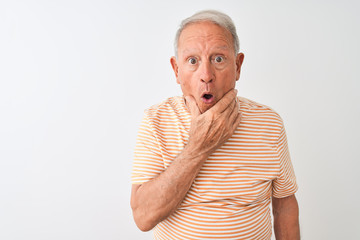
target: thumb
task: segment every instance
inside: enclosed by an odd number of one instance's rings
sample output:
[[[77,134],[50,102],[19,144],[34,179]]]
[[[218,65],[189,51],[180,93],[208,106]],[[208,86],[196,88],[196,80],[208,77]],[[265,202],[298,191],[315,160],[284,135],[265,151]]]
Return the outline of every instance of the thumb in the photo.
[[[188,108],[192,117],[196,117],[200,115],[201,115],[201,113],[195,100],[193,96],[187,95],[189,96],[185,96],[185,101],[186,105]]]

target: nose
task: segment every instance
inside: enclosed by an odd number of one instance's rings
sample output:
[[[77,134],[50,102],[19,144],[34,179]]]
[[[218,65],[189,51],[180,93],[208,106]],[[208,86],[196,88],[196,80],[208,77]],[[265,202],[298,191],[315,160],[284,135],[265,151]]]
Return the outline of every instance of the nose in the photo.
[[[215,75],[212,66],[210,62],[203,62],[200,66],[200,78],[201,82],[208,83],[213,82],[215,77]]]

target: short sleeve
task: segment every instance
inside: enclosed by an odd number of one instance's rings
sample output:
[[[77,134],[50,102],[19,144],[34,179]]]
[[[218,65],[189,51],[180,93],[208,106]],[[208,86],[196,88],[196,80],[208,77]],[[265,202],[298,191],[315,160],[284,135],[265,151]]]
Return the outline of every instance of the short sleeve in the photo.
[[[277,150],[279,158],[279,162],[280,168],[278,177],[273,181],[273,197],[278,198],[283,198],[292,195],[297,191],[298,187],[293,167],[291,161],[290,154],[288,148],[287,139],[285,129],[283,125],[282,127],[277,144]]]
[[[133,167],[131,178],[133,184],[141,184],[150,180],[160,174],[164,170],[164,166],[161,153],[158,142],[156,138],[154,129],[151,125],[147,110],[145,113],[138,131],[138,135],[134,152]]]

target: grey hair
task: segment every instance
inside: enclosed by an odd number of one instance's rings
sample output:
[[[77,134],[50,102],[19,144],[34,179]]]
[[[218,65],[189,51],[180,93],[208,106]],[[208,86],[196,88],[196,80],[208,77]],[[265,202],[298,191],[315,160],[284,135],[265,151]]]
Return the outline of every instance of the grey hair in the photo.
[[[189,24],[194,23],[206,21],[208,21],[218,25],[222,27],[230,32],[233,38],[234,49],[236,55],[239,51],[239,41],[238,36],[236,32],[236,28],[231,18],[227,15],[219,11],[213,10],[204,10],[199,12],[198,12],[182,21],[176,34],[174,44],[175,55],[177,58],[178,44],[179,38],[182,32]]]

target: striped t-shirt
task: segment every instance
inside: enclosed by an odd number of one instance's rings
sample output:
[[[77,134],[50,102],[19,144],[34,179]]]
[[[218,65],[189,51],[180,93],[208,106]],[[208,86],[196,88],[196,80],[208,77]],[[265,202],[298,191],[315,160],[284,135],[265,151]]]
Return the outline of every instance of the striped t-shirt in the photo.
[[[272,230],[270,211],[271,196],[278,198],[289,196],[295,193],[297,189],[295,176],[289,154],[284,126],[282,120],[278,114],[268,107],[238,96],[242,117],[241,122],[232,136],[206,160],[179,208],[170,216],[155,227],[153,233],[155,239],[247,239],[270,239]],[[157,176],[168,167],[176,156],[182,151],[188,140],[191,117],[182,97],[172,97],[162,103],[147,109],[139,129],[137,142],[135,150],[132,177],[132,184],[141,184]]]

